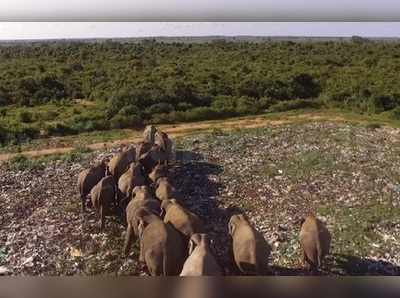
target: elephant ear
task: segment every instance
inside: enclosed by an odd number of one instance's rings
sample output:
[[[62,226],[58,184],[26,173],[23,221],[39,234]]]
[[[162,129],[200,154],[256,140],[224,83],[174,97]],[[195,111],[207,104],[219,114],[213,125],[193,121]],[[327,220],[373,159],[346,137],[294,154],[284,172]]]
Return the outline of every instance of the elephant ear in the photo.
[[[230,222],[229,225],[229,233],[232,237],[235,231],[236,227],[236,226],[233,222]]]
[[[105,177],[109,176],[110,174],[111,176],[111,173],[108,165],[106,165],[105,168]]]
[[[189,242],[189,250],[188,255],[190,256],[192,253],[196,245],[195,241],[192,239],[190,239]]]
[[[166,213],[166,212],[164,208],[159,208],[161,209],[160,214],[159,213],[160,218],[164,218],[164,217]]]

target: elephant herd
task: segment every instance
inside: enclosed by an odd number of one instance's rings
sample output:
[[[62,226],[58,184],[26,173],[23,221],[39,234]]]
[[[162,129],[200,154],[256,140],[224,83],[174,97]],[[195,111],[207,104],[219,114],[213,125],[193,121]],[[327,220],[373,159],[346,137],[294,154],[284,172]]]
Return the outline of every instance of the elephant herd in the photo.
[[[121,216],[127,228],[123,251],[127,258],[133,242],[138,240],[140,245],[139,261],[145,263],[149,274],[153,276],[179,275],[184,276],[215,276],[222,275],[223,271],[213,255],[210,236],[206,233],[202,219],[185,207],[182,202],[182,195],[174,186],[170,173],[170,165],[175,159],[174,144],[167,134],[150,125],[144,129],[143,141],[116,154],[109,160],[104,160],[79,174],[78,182],[83,214],[90,204],[99,215],[99,229],[104,230],[106,214],[116,213]],[[271,251],[263,236],[254,227],[244,214],[233,214],[230,219],[227,227],[232,240],[233,259],[238,269],[245,274],[265,274],[268,270],[267,261]],[[299,238],[303,255],[303,260],[308,270],[316,271],[321,264],[323,258],[329,251],[331,236],[324,224],[312,214],[302,220]]]

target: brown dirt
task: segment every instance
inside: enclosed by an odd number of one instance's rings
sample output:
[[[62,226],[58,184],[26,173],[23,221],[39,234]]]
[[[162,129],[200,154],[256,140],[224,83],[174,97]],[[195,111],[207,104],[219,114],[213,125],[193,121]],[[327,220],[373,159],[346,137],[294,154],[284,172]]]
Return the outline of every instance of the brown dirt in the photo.
[[[221,121],[209,121],[189,123],[170,125],[164,125],[158,126],[172,138],[174,138],[187,135],[194,131],[205,131],[214,129],[231,130],[242,128],[251,128],[264,127],[270,125],[276,126],[301,120],[314,121],[323,120],[325,119],[336,122],[340,122],[345,120],[344,118],[337,116],[330,116],[330,117],[308,113],[307,114],[291,116],[281,119],[273,120],[260,117]],[[15,153],[10,153],[0,154],[0,162],[9,160],[17,155],[22,154],[29,157],[36,157],[54,154],[63,154],[72,151],[75,147],[64,147],[36,150],[32,150]],[[132,137],[130,138],[107,142],[94,143],[86,146],[87,147],[94,150],[101,149],[106,149],[112,147],[141,141],[141,137]]]

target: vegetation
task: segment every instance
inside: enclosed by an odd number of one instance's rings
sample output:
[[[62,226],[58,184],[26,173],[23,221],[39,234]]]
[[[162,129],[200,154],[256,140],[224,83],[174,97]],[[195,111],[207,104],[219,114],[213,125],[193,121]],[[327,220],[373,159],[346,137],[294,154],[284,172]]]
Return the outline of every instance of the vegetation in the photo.
[[[145,40],[139,43],[118,42],[88,43],[75,42],[67,43],[39,43],[4,46],[0,47],[0,144],[19,143],[33,138],[121,128],[136,128],[148,123],[171,123],[223,118],[262,113],[266,111],[281,111],[304,108],[336,107],[359,113],[383,114],[392,119],[400,119],[400,85],[396,83],[400,67],[400,43],[393,43],[353,39],[345,42],[292,42],[288,41],[259,43],[218,41],[203,43],[167,43]]]
[[[44,156],[35,159],[29,158],[23,154],[19,154],[14,157],[6,163],[7,168],[14,170],[33,170],[44,169],[48,164],[52,162],[57,161],[68,163],[81,162],[86,158],[88,154],[92,152],[89,148],[83,147],[77,147],[73,150],[64,154],[56,154]]]

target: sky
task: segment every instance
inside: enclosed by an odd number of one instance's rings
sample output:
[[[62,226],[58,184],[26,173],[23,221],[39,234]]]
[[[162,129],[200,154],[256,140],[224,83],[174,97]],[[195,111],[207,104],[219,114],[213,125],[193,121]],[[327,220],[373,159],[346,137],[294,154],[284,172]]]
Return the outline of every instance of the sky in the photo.
[[[384,20],[399,21],[400,11],[400,0],[394,0],[66,0],[0,0],[0,21],[35,21],[39,20],[46,21],[52,20],[65,21],[115,21],[119,20],[130,21],[253,21],[317,21],[339,21],[343,20],[360,21]]]
[[[322,23],[314,22],[303,23],[287,22],[182,22],[70,22],[38,22],[34,23],[22,22],[0,22],[0,40],[28,39],[80,38],[95,38],[161,36],[194,36],[217,35],[226,35],[230,36],[239,35],[278,36],[349,36],[356,35],[368,37],[400,37],[400,22],[396,23],[392,23],[388,22],[384,23],[372,22],[367,23],[341,22]]]

